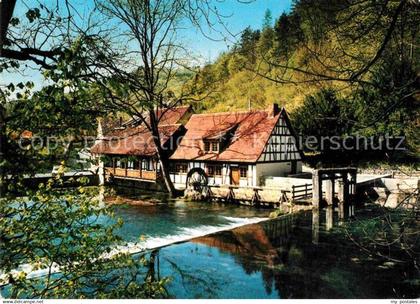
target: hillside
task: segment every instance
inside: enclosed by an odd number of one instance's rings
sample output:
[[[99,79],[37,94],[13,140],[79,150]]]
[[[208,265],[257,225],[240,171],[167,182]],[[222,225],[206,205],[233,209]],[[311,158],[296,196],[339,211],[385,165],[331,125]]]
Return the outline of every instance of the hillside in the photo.
[[[197,96],[204,96],[210,94],[201,107],[209,111],[221,111],[252,108],[262,108],[274,102],[282,104],[291,112],[302,104],[306,96],[313,94],[323,88],[332,88],[337,91],[341,97],[348,97],[355,93],[365,81],[369,81],[380,67],[385,65],[387,60],[395,65],[408,63],[407,70],[418,71],[418,48],[415,43],[419,41],[417,21],[420,15],[418,5],[406,6],[406,10],[397,18],[392,40],[387,43],[386,48],[381,54],[381,58],[371,65],[353,81],[344,81],[340,79],[350,79],[368,64],[370,59],[375,56],[383,41],[390,18],[396,12],[398,1],[390,4],[386,1],[373,2],[369,1],[327,1],[301,0],[295,2],[291,12],[277,17],[273,22],[271,12],[266,11],[262,30],[244,29],[240,40],[227,52],[220,55],[216,61],[203,67],[192,83],[197,89]],[[394,73],[388,69],[384,73]],[[382,9],[379,13],[376,9]]]
[[[273,102],[281,103],[291,114],[298,132],[306,136],[328,134],[341,136],[359,134],[367,136],[406,136],[405,146],[415,153],[419,154],[418,129],[420,124],[419,111],[419,25],[420,11],[418,3],[402,1],[333,1],[297,0],[289,13],[284,13],[273,20],[270,10],[266,12],[261,31],[245,28],[238,42],[227,52],[220,55],[215,62],[208,64],[192,77],[190,85],[194,90],[196,98],[203,100],[195,104],[196,111],[214,112],[265,108]]]

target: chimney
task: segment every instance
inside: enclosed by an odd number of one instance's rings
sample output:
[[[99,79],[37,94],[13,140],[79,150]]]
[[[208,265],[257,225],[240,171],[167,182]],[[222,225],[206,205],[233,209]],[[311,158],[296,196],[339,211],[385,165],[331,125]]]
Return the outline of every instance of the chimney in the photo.
[[[98,123],[97,132],[97,136],[96,141],[102,140],[104,137],[103,126],[102,124],[103,122],[101,118],[99,118],[97,119]]]
[[[273,103],[270,107],[268,112],[270,117],[274,117],[280,113],[280,108],[278,104],[277,103]]]

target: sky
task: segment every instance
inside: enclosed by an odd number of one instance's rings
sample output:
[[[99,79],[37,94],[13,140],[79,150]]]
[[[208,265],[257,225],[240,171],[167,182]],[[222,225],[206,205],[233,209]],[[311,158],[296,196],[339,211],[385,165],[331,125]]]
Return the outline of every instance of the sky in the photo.
[[[194,28],[188,28],[183,31],[182,36],[184,43],[195,55],[200,57],[203,62],[214,61],[220,53],[227,50],[240,36],[240,32],[249,26],[253,29],[261,29],[264,16],[267,9],[271,11],[273,18],[273,22],[277,18],[284,12],[288,12],[291,8],[292,0],[214,0],[219,12],[225,16],[224,22],[229,32],[237,36],[228,35],[225,31],[224,36],[213,31],[208,34],[213,40],[204,37],[200,31]],[[4,85],[12,82],[20,82],[33,81],[37,90],[45,84],[41,74],[35,69],[27,68],[23,74],[0,73],[0,85]],[[17,0],[15,9],[14,16],[19,17],[25,13],[28,7],[36,6],[36,3],[55,3],[56,0]],[[72,2],[78,11],[82,15],[89,10],[89,4],[92,5],[92,0],[76,0]],[[223,36],[228,38],[226,41],[222,41]]]
[[[284,12],[290,11],[292,0],[256,0],[252,2],[244,4],[237,0],[226,0],[218,5],[218,8],[223,15],[228,16],[224,21],[230,33],[235,34],[236,38],[229,35],[230,41],[213,41],[204,37],[201,33],[197,33],[195,29],[188,32],[190,36],[186,38],[194,39],[194,43],[190,46],[197,51],[202,56],[213,61],[222,52],[227,50],[227,47],[232,45],[235,39],[239,39],[241,31],[242,31],[249,26],[253,29],[261,29],[265,13],[268,8],[271,12],[273,17],[273,22],[277,18]],[[220,36],[215,33],[211,37],[220,38]]]

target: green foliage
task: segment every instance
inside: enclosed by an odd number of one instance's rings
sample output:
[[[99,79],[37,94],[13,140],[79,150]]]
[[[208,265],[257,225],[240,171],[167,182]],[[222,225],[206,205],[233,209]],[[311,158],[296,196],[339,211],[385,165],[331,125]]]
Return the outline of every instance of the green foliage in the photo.
[[[262,28],[265,29],[271,28],[272,27],[272,23],[273,19],[271,10],[269,9],[268,8],[265,12],[263,22]]]
[[[411,151],[420,151],[420,146],[418,141],[419,99],[413,94],[418,88],[417,76],[410,62],[394,60],[396,55],[392,54],[388,54],[384,59],[381,64],[373,73],[371,80],[372,84],[365,85],[354,93],[354,104],[353,109],[356,114],[358,122],[353,131],[368,136],[374,135],[405,136],[406,140],[405,144],[409,147]]]
[[[274,55],[280,58],[287,59],[291,53],[295,50],[299,42],[303,40],[303,35],[300,25],[299,18],[297,14],[289,14],[283,13],[276,22],[274,29],[275,33],[274,44],[275,44],[274,51]]]
[[[399,8],[400,2],[391,3],[387,1],[363,1],[359,3],[345,2],[338,0],[330,1],[296,0],[291,11],[283,14],[271,25],[269,12],[264,20],[262,30],[244,29],[239,40],[230,51],[221,55],[214,63],[203,68],[194,82],[197,88],[196,93],[199,97],[211,95],[197,107],[197,111],[228,111],[248,109],[249,105],[255,109],[263,109],[275,101],[293,113],[295,126],[304,136],[333,136],[358,135],[378,137],[382,135],[406,135],[406,145],[414,155],[418,155],[420,148],[418,125],[419,118],[418,77],[416,73],[418,69],[418,23],[419,9],[409,2]],[[396,15],[394,32],[387,42],[384,29],[391,27],[392,14]],[[385,43],[381,52],[381,43]]]
[[[407,263],[412,264],[415,270],[420,275],[420,270],[418,266],[418,262],[419,257],[417,253],[420,245],[419,238],[418,222],[414,211],[401,208],[391,210],[376,206],[372,206],[371,216],[355,219],[345,224],[345,226],[338,229],[339,232],[345,232],[348,238],[359,246],[362,250],[368,254],[379,257],[385,260],[392,261],[398,263]],[[377,215],[372,218],[372,214]]]
[[[96,190],[81,186],[75,190],[59,190],[54,188],[63,185],[61,169],[56,177],[35,191],[29,192],[26,198],[17,199],[12,203],[5,200],[0,200],[0,232],[0,266],[2,283],[8,283],[3,292],[13,298],[143,298],[165,297],[165,291],[163,285],[166,281],[147,276],[148,268],[153,267],[144,254],[136,257],[126,253],[113,251],[116,246],[125,244],[115,233],[122,224],[122,220],[111,220],[113,217],[112,208],[100,206]],[[33,277],[33,271],[43,271],[42,275]]]
[[[33,8],[35,9],[30,9],[26,12],[25,16],[26,16],[30,23],[32,23],[37,19],[41,17],[40,10],[37,8]],[[14,24],[17,24],[15,21]]]
[[[255,47],[256,49],[256,44],[259,40],[260,38],[260,34],[261,34],[259,30],[254,31],[249,27],[247,27],[242,33],[240,41],[235,48],[237,52],[238,53],[244,57],[249,61],[254,64],[256,60]]]
[[[104,116],[114,110],[109,108],[99,92],[99,85],[91,80],[89,70],[92,62],[101,56],[101,52],[97,52],[96,47],[102,44],[102,40],[87,36],[78,36],[63,44],[60,49],[55,49],[51,51],[57,54],[54,63],[48,68],[43,69],[43,75],[48,85],[35,92],[33,82],[10,83],[5,87],[0,88],[0,106],[5,108],[4,128],[0,129],[5,137],[2,147],[5,157],[4,163],[0,164],[2,171],[13,175],[49,171],[62,159],[68,159],[70,154],[83,147],[86,136],[96,136],[97,117]],[[6,69],[18,68],[12,60],[5,60],[2,66]],[[22,134],[29,131],[31,135],[27,138],[22,138]]]
[[[346,100],[341,99],[337,96],[337,92],[332,89],[323,89],[313,95],[310,95],[305,98],[303,105],[295,110],[291,116],[295,130],[300,134],[307,136],[313,136],[320,138],[323,136],[339,136],[347,134],[351,129],[351,121],[353,120],[348,117],[350,111],[346,110],[347,104]]]

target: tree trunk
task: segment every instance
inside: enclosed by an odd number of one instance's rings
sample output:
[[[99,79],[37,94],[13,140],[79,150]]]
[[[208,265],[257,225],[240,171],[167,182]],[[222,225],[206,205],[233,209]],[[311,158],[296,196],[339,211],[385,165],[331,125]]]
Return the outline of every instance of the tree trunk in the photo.
[[[155,112],[154,110],[149,112],[150,122],[151,131],[156,149],[158,159],[162,176],[164,180],[166,188],[172,197],[176,196],[176,191],[174,186],[170,178],[169,169],[169,165],[168,152],[164,151],[161,144],[157,121]]]
[[[174,186],[170,178],[169,169],[169,161],[166,157],[166,159],[162,159],[164,158],[158,156],[159,160],[160,167],[163,179],[164,179],[165,185],[167,189],[167,190],[173,198],[176,194],[176,191]]]
[[[148,263],[148,269],[145,280],[148,283],[156,282],[157,281],[156,276],[155,262],[157,254],[158,254],[158,250],[153,250],[150,255],[150,257]]]
[[[3,106],[0,103],[0,198],[5,195],[4,194],[5,187],[6,179],[5,181],[6,175],[6,173],[3,166],[1,164],[6,156],[6,146],[7,142],[6,133],[5,126],[6,128],[5,120],[5,116],[6,112]]]

